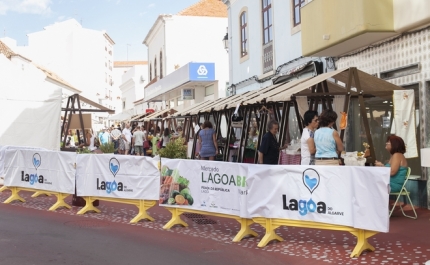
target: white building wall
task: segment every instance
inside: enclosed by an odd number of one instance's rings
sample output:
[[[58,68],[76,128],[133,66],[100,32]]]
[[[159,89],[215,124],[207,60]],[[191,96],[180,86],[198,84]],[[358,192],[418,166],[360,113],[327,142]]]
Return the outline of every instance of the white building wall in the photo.
[[[228,67],[228,54],[224,48],[222,39],[226,32],[228,22],[228,18],[210,17],[184,16],[174,16],[166,21],[166,55],[165,55],[168,72],[173,71],[175,65],[182,66],[190,62],[215,62],[215,79],[219,81],[218,90],[215,94],[216,98],[225,96],[225,90],[229,72]]]
[[[115,114],[121,113],[124,110],[122,106],[122,92],[120,88],[120,86],[122,83],[122,77],[131,67],[132,66],[128,66],[126,67],[115,67],[114,66],[112,75],[114,95],[114,100],[113,105],[114,103]]]
[[[148,71],[148,65],[136,65],[131,67],[127,72],[123,74],[122,79],[122,83],[120,87],[122,94],[121,101],[125,101],[125,108],[122,110],[129,110],[134,108],[134,102],[144,97],[144,88],[148,81],[145,76]],[[135,114],[140,114],[136,112]]]
[[[109,94],[111,87],[110,81],[112,77],[113,57],[113,46],[104,35],[105,32],[82,28],[82,26],[74,19],[69,20],[45,27],[43,31],[28,34],[28,44],[27,52],[34,62],[46,67],[61,76],[73,86],[82,91],[82,95],[98,103],[102,103],[104,106],[113,108],[113,101],[112,92]],[[106,116],[107,114],[97,112],[96,116]]]
[[[167,75],[174,71],[174,67],[173,66],[166,69],[166,65],[165,44],[165,25],[161,19],[157,20],[157,24],[155,28],[151,39],[148,40],[149,45],[148,46],[148,71],[147,69],[148,77],[148,81],[151,76],[149,73],[150,66],[152,66],[152,79],[155,78],[154,71],[154,67],[155,67],[154,63],[156,58],[157,64],[157,73],[158,79],[160,76],[160,52],[163,51],[163,76]]]
[[[292,2],[289,0],[271,0],[272,6],[273,44],[274,58],[273,71],[263,75],[263,57],[262,0],[244,0],[228,1],[224,0],[227,4],[228,8],[229,24],[229,45],[230,67],[230,84],[240,84],[236,86],[236,93],[240,93],[265,87],[272,84],[270,80],[260,83],[255,82],[255,80],[243,81],[255,76],[260,79],[274,74],[278,66],[298,58],[302,56],[301,43],[301,34],[300,27],[292,28]],[[244,57],[241,56],[241,39],[240,16],[243,11],[247,11],[247,47],[248,55]],[[291,68],[303,63],[311,58],[290,63],[281,69],[281,73],[286,71]]]
[[[226,32],[227,24],[227,18],[169,15],[160,17],[156,22],[147,40],[148,52],[148,69],[152,64],[152,75],[154,79],[154,62],[157,57],[157,76],[160,77],[160,51],[163,51],[163,78],[190,62],[215,62],[215,79],[218,80],[218,88],[214,93],[214,98],[224,97],[226,85],[228,81],[228,54],[224,48],[222,39]]]

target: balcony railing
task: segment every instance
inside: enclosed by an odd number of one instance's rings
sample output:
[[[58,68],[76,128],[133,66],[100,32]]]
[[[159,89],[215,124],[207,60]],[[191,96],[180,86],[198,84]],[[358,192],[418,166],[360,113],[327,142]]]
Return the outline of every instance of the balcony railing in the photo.
[[[268,44],[263,45],[263,74],[269,72],[273,70],[273,42],[266,43]]]

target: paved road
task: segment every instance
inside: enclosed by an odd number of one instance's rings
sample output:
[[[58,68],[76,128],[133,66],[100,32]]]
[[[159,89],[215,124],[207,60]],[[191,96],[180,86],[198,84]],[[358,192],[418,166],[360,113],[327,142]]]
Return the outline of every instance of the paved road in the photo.
[[[376,265],[383,264],[402,264],[421,265],[430,259],[430,234],[429,225],[430,211],[426,209],[418,209],[418,220],[403,217],[399,209],[390,220],[390,233],[378,233],[368,241],[377,249],[373,252],[365,252],[358,258],[350,258],[349,255],[355,245],[356,239],[349,232],[285,227],[277,228],[277,233],[286,240],[282,242],[273,242],[261,249],[256,246],[264,234],[264,228],[255,224],[251,227],[260,235],[255,238],[246,238],[236,243],[230,242],[239,230],[239,225],[235,220],[218,217],[207,216],[209,223],[200,223],[191,216],[182,217],[189,224],[187,228],[175,227],[168,231],[161,229],[170,220],[170,214],[162,207],[155,206],[149,210],[149,214],[155,218],[154,222],[142,221],[135,225],[130,225],[129,221],[137,214],[137,208],[131,205],[103,202],[99,207],[102,213],[88,213],[83,216],[77,216],[78,206],[71,209],[60,208],[55,212],[46,211],[55,203],[55,197],[40,196],[36,198],[31,198],[32,192],[20,192],[26,202],[14,202],[9,205],[0,203],[0,261],[0,265],[31,264],[77,264],[81,265],[92,264],[114,265],[139,264],[202,264],[245,265],[262,264],[306,265],[329,264],[349,265],[362,264]],[[10,196],[10,191],[0,193],[0,202],[5,200]],[[71,205],[71,196],[65,200]]]
[[[0,204],[0,264],[9,265],[16,265],[75,264],[84,265],[101,264],[105,265],[148,264],[161,265],[200,264],[210,265],[221,264],[225,265],[236,264],[298,264],[286,262],[280,258],[285,258],[274,254],[221,243],[209,239],[177,234],[172,232],[149,229],[135,226],[103,221],[79,216],[71,216],[9,205]]]

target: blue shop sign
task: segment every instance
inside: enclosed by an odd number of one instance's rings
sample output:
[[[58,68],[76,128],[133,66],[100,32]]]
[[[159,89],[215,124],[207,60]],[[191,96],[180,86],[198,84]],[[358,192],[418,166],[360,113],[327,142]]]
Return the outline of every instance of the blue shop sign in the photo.
[[[189,80],[192,81],[214,81],[215,79],[215,63],[189,63]]]

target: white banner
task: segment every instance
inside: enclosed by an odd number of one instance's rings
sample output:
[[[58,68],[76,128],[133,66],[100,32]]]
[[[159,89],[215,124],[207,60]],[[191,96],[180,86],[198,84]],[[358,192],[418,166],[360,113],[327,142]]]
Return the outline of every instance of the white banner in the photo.
[[[159,196],[159,190],[160,174],[157,166],[158,160],[141,156],[134,156],[99,154],[84,154],[76,156],[77,170],[76,174],[77,188],[77,196],[91,196],[127,199],[154,200],[158,200]]]
[[[247,164],[221,162],[198,160],[162,159],[161,181],[160,194],[160,206],[179,207],[245,217],[247,216],[246,206],[247,182]]]
[[[348,226],[356,228],[382,232],[389,232],[389,215],[388,210],[390,169],[385,167],[323,166],[276,166],[248,165],[248,171],[253,173],[247,180],[248,187],[247,204],[248,214],[252,217],[281,218],[309,221]]]
[[[74,194],[75,184],[75,163],[76,153],[70,152],[31,150],[6,150],[4,164],[5,176],[4,185],[10,187],[19,187],[37,189],[70,194]]]
[[[5,145],[7,146],[0,146],[0,178],[4,178],[4,164],[5,154],[6,150],[48,150],[44,148],[31,147],[13,146],[9,146]]]

